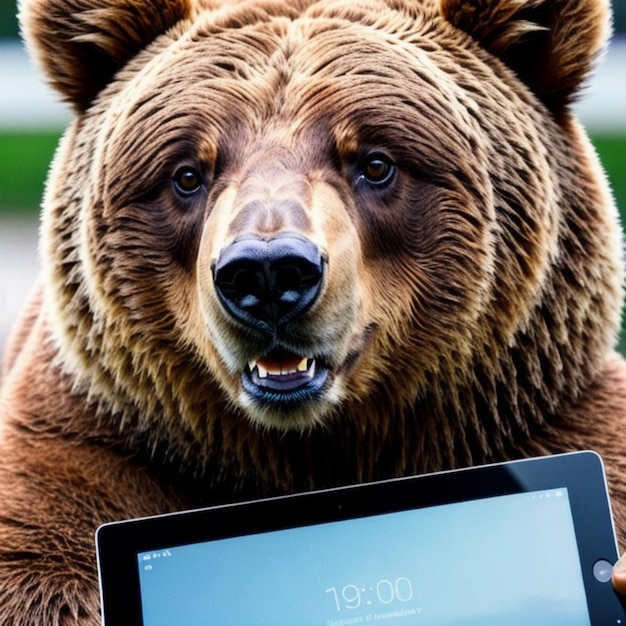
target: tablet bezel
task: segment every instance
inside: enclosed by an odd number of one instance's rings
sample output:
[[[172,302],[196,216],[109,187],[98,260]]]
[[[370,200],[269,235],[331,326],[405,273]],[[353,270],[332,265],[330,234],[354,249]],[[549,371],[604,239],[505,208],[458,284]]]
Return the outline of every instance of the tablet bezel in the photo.
[[[214,540],[324,523],[511,494],[567,487],[592,626],[626,623],[624,601],[613,592],[611,583],[601,583],[594,577],[593,566],[600,558],[615,563],[618,553],[602,461],[595,452],[585,451],[364,484],[333,489],[106,524],[97,529],[96,540],[103,622],[107,626],[142,626],[138,560],[139,553]]]

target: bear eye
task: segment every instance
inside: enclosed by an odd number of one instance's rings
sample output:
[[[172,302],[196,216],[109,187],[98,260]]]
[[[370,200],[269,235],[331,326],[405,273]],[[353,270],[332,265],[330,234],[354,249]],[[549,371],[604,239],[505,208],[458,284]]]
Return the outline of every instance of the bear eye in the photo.
[[[172,179],[173,186],[176,192],[183,197],[187,198],[193,195],[202,187],[203,183],[202,177],[198,171],[192,167],[188,166],[183,166],[176,171]]]
[[[363,161],[359,178],[374,186],[380,187],[388,185],[394,178],[396,171],[396,167],[390,159],[385,155],[377,153],[369,156]]]

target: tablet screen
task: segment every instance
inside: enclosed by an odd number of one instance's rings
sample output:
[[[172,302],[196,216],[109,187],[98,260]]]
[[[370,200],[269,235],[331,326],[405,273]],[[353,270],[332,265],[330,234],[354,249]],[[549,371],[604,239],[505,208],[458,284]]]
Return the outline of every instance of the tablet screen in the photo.
[[[591,626],[567,487],[494,497],[229,538],[144,552],[137,555],[144,626],[163,626],[171,624],[237,626],[265,623],[277,626],[341,626],[376,622],[402,625],[527,626]]]

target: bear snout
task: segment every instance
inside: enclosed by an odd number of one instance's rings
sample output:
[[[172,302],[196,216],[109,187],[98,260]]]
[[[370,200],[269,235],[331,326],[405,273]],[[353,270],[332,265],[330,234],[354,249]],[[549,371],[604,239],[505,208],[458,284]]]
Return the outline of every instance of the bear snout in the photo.
[[[274,335],[281,326],[309,310],[319,297],[326,274],[328,260],[315,243],[300,234],[287,232],[268,237],[251,234],[238,237],[222,251],[211,269],[217,295],[226,312],[235,320],[253,329],[263,331]]]
[[[229,400],[240,407],[253,422],[282,429],[305,429],[323,420],[344,398],[346,377],[366,344],[367,306],[365,299],[367,285],[362,266],[361,248],[353,213],[335,188],[317,172],[271,171],[259,166],[259,172],[231,175],[232,182],[216,197],[205,222],[197,258],[197,292],[203,326],[192,340],[206,346],[206,362],[229,395]],[[205,344],[204,332],[208,333],[209,344]]]

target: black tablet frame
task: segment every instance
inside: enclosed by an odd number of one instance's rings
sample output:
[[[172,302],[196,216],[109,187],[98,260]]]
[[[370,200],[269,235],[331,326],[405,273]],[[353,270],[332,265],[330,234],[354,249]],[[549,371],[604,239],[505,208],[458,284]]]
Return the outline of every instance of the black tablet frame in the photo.
[[[96,539],[103,622],[104,626],[142,626],[139,582],[138,553],[225,538],[330,522],[496,496],[566,487],[568,491],[592,626],[626,625],[625,601],[616,595],[610,582],[598,582],[593,573],[593,565],[600,559],[614,563],[618,554],[602,460],[595,452],[585,451],[372,483],[127,521],[105,524],[97,530]]]

